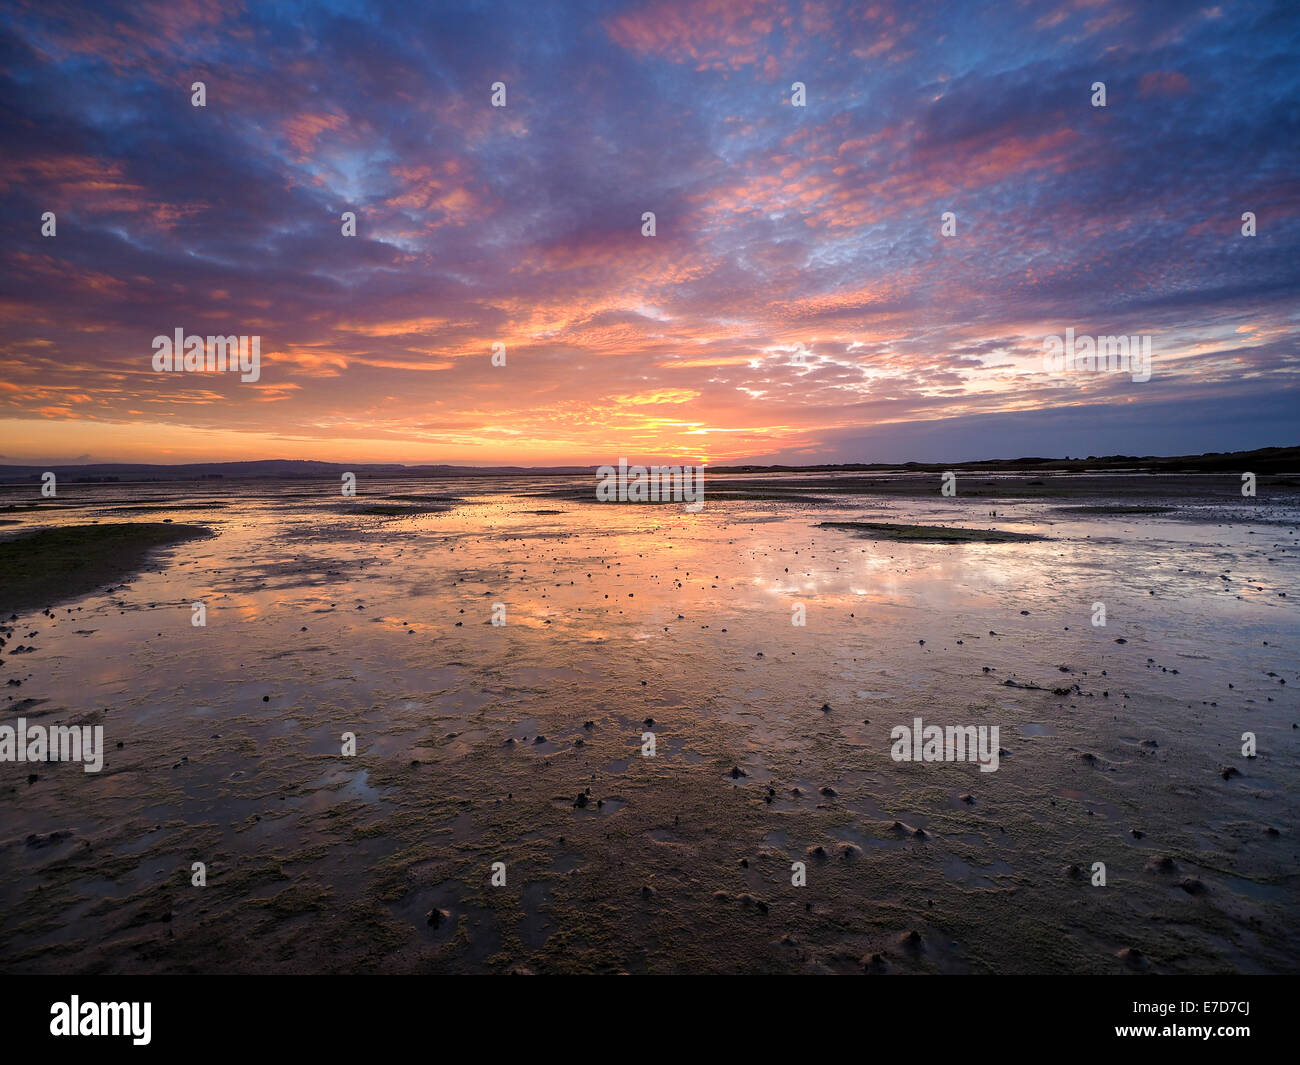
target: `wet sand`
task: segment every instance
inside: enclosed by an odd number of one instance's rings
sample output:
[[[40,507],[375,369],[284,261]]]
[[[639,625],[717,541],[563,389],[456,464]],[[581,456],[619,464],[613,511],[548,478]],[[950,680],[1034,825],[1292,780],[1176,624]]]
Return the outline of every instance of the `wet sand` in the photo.
[[[330,482],[67,486],[56,505],[5,511],[4,541],[41,529],[128,521],[203,526],[214,536],[154,549],[142,569],[90,589],[66,586],[29,605],[0,601],[0,721],[102,724],[108,749],[103,771],[0,762],[0,947],[7,972],[1128,972],[1292,972],[1300,969],[1297,814],[1300,491],[1262,475],[1257,499],[1243,499],[1233,476],[1035,473],[958,477],[958,497],[942,498],[934,475],[730,477],[706,484],[705,507],[595,504],[589,481],[484,478],[366,483],[347,501]],[[919,718],[942,725],[999,725],[1001,766],[893,761],[890,730]],[[870,540],[823,522],[998,531],[1043,539],[1012,543]],[[0,503],[31,503],[26,488],[4,490]],[[1242,732],[1258,736],[1257,758],[1241,756]],[[794,861],[807,863],[807,887],[790,885]],[[207,887],[191,886],[192,862],[206,863]],[[340,755],[342,733],[356,734],[356,756]],[[1091,885],[1093,863],[1106,863],[1107,886]],[[506,886],[492,886],[492,863],[505,862]],[[656,757],[641,756],[644,732],[656,735]],[[206,605],[206,626],[191,625],[195,601]]]

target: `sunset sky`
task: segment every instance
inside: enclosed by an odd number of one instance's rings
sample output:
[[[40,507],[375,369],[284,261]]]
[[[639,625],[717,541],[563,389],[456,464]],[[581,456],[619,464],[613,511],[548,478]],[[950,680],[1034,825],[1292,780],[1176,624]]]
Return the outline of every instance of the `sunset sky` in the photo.
[[[650,459],[808,463],[1218,451],[1300,443],[1300,5],[1076,0],[989,4],[732,1],[245,4],[174,0],[77,5],[5,2],[0,17],[0,463],[209,461],[270,458],[531,465]],[[1154,362],[1149,383],[1122,374],[1052,375],[1042,371],[1043,338],[1070,329],[1088,335],[1151,334]],[[153,371],[152,339],[181,327],[188,333],[260,335],[261,378]],[[357,237],[342,236],[342,212],[356,212]],[[1093,82],[1106,83],[1107,107],[1091,106]],[[206,108],[191,106],[193,82],[206,83]],[[793,82],[806,84],[807,107],[791,106]],[[956,236],[940,235],[942,212],[956,214]],[[506,83],[507,106],[490,105],[495,81]],[[45,211],[56,213],[57,236],[40,235]],[[641,236],[644,211],[656,213],[657,235]],[[1245,211],[1256,214],[1257,237],[1241,235]]]

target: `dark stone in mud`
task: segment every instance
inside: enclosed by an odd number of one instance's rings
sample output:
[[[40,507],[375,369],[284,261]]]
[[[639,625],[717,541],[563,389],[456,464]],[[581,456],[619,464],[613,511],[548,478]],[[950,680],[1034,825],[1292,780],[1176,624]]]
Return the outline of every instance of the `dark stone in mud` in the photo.
[[[826,860],[829,856],[823,845],[815,845],[807,848],[805,853],[807,857],[813,858],[819,860]]]
[[[904,824],[896,820],[889,826],[889,831],[900,835],[909,833],[909,829]]]
[[[919,932],[914,929],[902,934],[899,938],[899,943],[902,948],[913,953],[921,952],[924,948],[924,942],[923,938]]]
[[[837,797],[838,793],[835,789],[829,786],[824,786],[819,789],[822,795],[828,797]]]
[[[429,911],[426,915],[426,924],[430,927],[435,928],[439,928],[450,919],[450,915],[448,911],[436,908]]]
[[[730,776],[734,779],[747,776],[749,774],[734,765],[730,771]]]
[[[1071,864],[1064,867],[1062,871],[1064,875],[1071,879],[1078,880],[1085,879],[1085,874],[1083,869],[1077,864]]]
[[[968,793],[959,796],[959,800],[964,803],[970,805],[974,804],[976,801],[973,796]]]
[[[865,973],[878,974],[888,971],[888,965],[883,956],[879,953],[874,953],[861,959],[861,964]]]
[[[643,899],[651,899],[656,893],[655,889],[648,885],[643,885],[640,890],[640,894]]]
[[[73,833],[69,830],[57,830],[44,835],[33,833],[28,835],[25,840],[26,846],[34,848],[41,848],[58,844],[71,837]]]
[[[589,720],[584,722],[583,729],[590,730],[594,729],[594,722]]]
[[[769,911],[769,907],[767,903],[755,897],[748,893],[743,893],[736,897],[744,909],[753,910],[766,915]]]
[[[1084,752],[1079,756],[1080,760],[1090,765],[1097,765],[1100,763],[1100,759],[1094,754],[1090,752]]]
[[[929,834],[922,828],[916,828],[911,831],[912,838],[923,841],[931,838]]]
[[[547,742],[547,738],[543,735],[538,735],[534,740],[534,745],[543,744]]]
[[[1177,870],[1177,865],[1171,857],[1165,856],[1155,856],[1147,862],[1145,868],[1149,872],[1165,875],[1173,875]]]
[[[1131,835],[1136,839],[1140,839],[1144,837],[1145,834],[1142,831],[1135,828],[1130,829]]]
[[[830,707],[828,703],[823,703],[820,710],[824,713],[828,713],[832,712],[832,708]]]
[[[1143,968],[1148,964],[1144,955],[1141,950],[1135,947],[1126,947],[1117,952],[1117,957],[1126,965],[1131,968]]]
[[[1239,770],[1234,767],[1229,766],[1222,769],[1221,776],[1225,781],[1241,775]]]
[[[1207,893],[1208,889],[1204,883],[1198,879],[1193,877],[1184,877],[1179,886],[1190,895],[1197,896]]]
[[[578,808],[584,808],[589,804],[588,796],[584,793],[580,793],[574,801],[573,805]]]
[[[836,850],[840,858],[844,860],[852,860],[862,856],[862,849],[857,845],[850,842],[841,842],[836,845]]]

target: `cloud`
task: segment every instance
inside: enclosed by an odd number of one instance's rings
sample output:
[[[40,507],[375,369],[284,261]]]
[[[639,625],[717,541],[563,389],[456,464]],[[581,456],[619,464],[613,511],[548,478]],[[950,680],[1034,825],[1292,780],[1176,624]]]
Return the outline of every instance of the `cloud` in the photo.
[[[0,419],[9,453],[53,445],[64,422],[101,457],[147,456],[161,425],[231,456],[262,457],[275,445],[302,455],[468,462],[602,462],[619,449],[728,462],[774,454],[850,456],[887,430],[922,445],[925,425],[951,427],[973,456],[1011,426],[1040,425],[1061,407],[1092,412],[1160,451],[1156,404],[1265,403],[1295,381],[1294,308],[1300,284],[1300,185],[1296,168],[1299,16],[1285,4],[1211,10],[1170,3],[1028,3],[1009,10],[976,6],[651,0],[587,11],[533,5],[350,3],[297,10],[190,2],[172,5],[104,4],[71,20],[49,5],[18,6],[0,29],[0,144]],[[1052,380],[1028,371],[1044,336],[1073,328],[1093,335],[1151,333],[1161,358],[1153,384]],[[262,336],[262,380],[151,373],[150,340],[174,329]],[[1106,80],[1110,106],[1092,108],[1089,86]],[[190,106],[191,81],[206,80],[208,107]],[[492,81],[508,83],[509,106],[490,106]],[[791,107],[793,81],[807,84],[808,107]],[[1241,236],[1242,212],[1257,213],[1258,236]],[[57,214],[58,236],[39,235],[45,211]],[[357,214],[357,236],[342,236],[342,212]],[[657,236],[641,236],[643,212],[656,213]],[[957,217],[955,237],[939,232],[944,211]]]

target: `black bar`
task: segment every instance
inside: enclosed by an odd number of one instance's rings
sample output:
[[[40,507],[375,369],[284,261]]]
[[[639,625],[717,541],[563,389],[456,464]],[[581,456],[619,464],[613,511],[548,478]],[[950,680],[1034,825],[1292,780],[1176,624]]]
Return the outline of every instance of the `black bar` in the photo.
[[[442,1054],[464,1038],[490,1056],[499,1040],[512,1047],[524,1028],[535,1026],[540,1043],[555,1039],[609,1050],[610,1042],[588,1043],[601,1030],[625,1034],[646,1024],[680,1036],[694,1029],[709,1032],[724,1046],[774,1049],[754,1026],[779,1028],[778,1039],[803,1042],[847,1025],[865,1039],[885,1033],[929,1051],[1016,1046],[1021,1051],[1131,1044],[1183,1050],[1197,1043],[1224,1050],[1263,1039],[1273,1045],[1287,1034],[1295,984],[1280,977],[940,977],[927,980],[875,978],[849,989],[846,981],[821,982],[805,993],[767,980],[741,988],[681,990],[679,983],[612,991],[584,978],[504,981],[488,989],[484,980],[361,976],[147,976],[8,977],[3,980],[6,1050],[96,1052],[114,1044],[131,1053],[313,1051],[339,1052],[351,1046],[378,1049],[404,1028],[418,1046]],[[57,1003],[71,1004],[74,994],[83,1013],[90,1003],[149,1003],[149,1043],[137,1046],[131,1036],[53,1035],[50,1028]],[[1133,1027],[1154,1029],[1151,1034],[1118,1034]],[[1179,1029],[1214,1029],[1209,1038]]]

